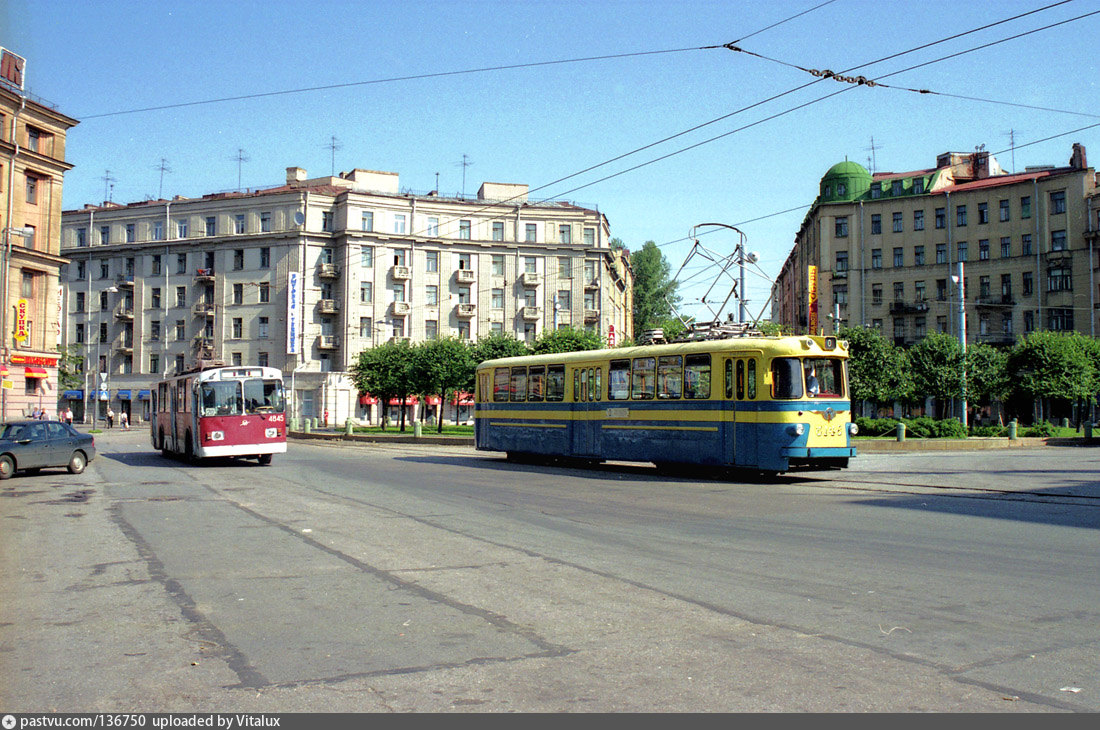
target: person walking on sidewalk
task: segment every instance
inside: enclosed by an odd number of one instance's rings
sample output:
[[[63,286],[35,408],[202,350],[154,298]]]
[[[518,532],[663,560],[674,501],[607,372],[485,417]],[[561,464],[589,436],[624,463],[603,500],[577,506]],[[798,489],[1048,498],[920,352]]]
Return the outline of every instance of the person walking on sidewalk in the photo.
[[[113,428],[114,417],[114,413],[112,408],[109,405],[106,413],[107,425],[109,429]]]
[[[129,430],[129,419],[128,415],[126,411],[120,411],[119,417],[120,427],[124,430]]]

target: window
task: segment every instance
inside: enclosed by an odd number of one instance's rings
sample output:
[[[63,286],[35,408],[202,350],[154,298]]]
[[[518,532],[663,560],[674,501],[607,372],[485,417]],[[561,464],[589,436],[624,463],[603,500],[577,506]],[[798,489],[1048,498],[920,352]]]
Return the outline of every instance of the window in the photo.
[[[75,312],[85,312],[85,292],[76,292],[75,303]]]
[[[493,254],[491,257],[491,274],[494,276],[504,276],[505,270],[505,264],[504,255],[500,254]]]
[[[1053,267],[1048,270],[1048,291],[1072,291],[1072,273],[1070,267],[1066,266],[1064,267]]]
[[[979,281],[979,298],[983,299],[987,299],[990,297],[991,287],[990,277],[986,275],[984,276],[980,276]]]
[[[683,369],[682,356],[663,356],[657,359],[657,398],[662,400],[667,399],[678,399],[682,397],[683,381]]]
[[[527,223],[525,226],[525,242],[537,242],[537,225],[533,223]]]
[[[153,222],[152,240],[164,240],[164,222],[158,220]]]
[[[923,316],[918,316],[914,318],[914,334],[916,338],[923,338],[926,334],[926,318]]]
[[[937,279],[936,284],[937,293],[936,298],[940,301],[945,301],[947,297],[947,279]]]
[[[903,259],[903,248],[899,247],[895,247],[893,250],[893,266],[897,268],[904,266]]]
[[[242,352],[232,352],[231,355],[231,364],[234,366],[239,366],[243,364]]]
[[[394,214],[394,233],[401,234],[406,233],[406,216],[403,214]]]
[[[186,329],[184,320],[176,320],[175,325],[175,340],[180,341],[186,339]],[[180,356],[180,360],[182,361],[182,356]]]
[[[471,323],[468,321],[459,321],[457,328],[457,335],[460,340],[469,340],[471,335]]]
[[[263,367],[269,366],[269,353],[262,351],[258,353],[257,362],[258,366]]]
[[[270,303],[270,285],[265,282],[261,282],[258,287],[259,303]]]
[[[394,302],[405,302],[405,290],[404,285],[395,285],[392,290]]]
[[[492,221],[492,241],[504,241],[504,225],[503,221]]]
[[[159,354],[150,354],[149,359],[149,374],[159,374]]]
[[[125,225],[125,241],[130,244],[136,240],[136,227],[134,223],[129,223]]]
[[[322,211],[322,230],[326,232],[332,232],[334,229],[334,215],[332,211]]]
[[[834,305],[839,305],[846,306],[848,302],[848,290],[846,285],[836,285],[833,289],[833,301]]]
[[[77,228],[76,231],[76,243],[77,247],[87,247],[87,228]]]
[[[156,309],[161,309],[161,288],[151,288],[151,308]]]
[[[1001,274],[1001,294],[1003,302],[1008,303],[1011,299],[1012,293],[1011,278],[1011,274]]]
[[[834,225],[834,236],[839,238],[840,237],[848,237],[848,216],[839,216],[835,218]]]
[[[470,240],[471,238],[471,220],[459,220],[459,239]]]
[[[655,377],[656,361],[652,356],[645,358],[636,358],[632,361],[631,372],[631,399],[638,400],[651,400],[655,397],[656,375]]]
[[[210,216],[205,218],[205,236],[212,236],[216,235],[216,217]]]
[[[837,251],[834,272],[837,273],[844,273],[848,271],[849,257],[847,251]]]
[[[177,261],[176,274],[185,274],[187,265],[187,254],[181,253],[177,255]]]
[[[924,230],[924,210],[915,210],[913,214],[913,230],[918,231]]]
[[[243,284],[239,283],[233,284],[233,304],[238,305],[243,304]]]
[[[561,243],[568,244],[572,243],[572,226],[568,224],[561,224],[559,227],[559,239]]]
[[[439,236],[439,217],[428,217],[427,231],[427,235],[432,236]]]
[[[429,273],[437,273],[439,268],[439,252],[434,251],[426,252],[426,271]]]
[[[964,262],[968,261],[968,242],[962,241],[957,244],[958,261]]]
[[[176,302],[175,306],[178,308],[186,307],[186,299],[187,291],[185,286],[176,286]]]
[[[999,200],[999,219],[1002,223],[1010,220],[1010,209],[1009,200],[1005,199]]]
[[[537,290],[528,288],[524,290],[524,307],[537,307]]]
[[[1022,196],[1020,200],[1021,210],[1021,219],[1027,219],[1031,217],[1031,196]]]
[[[1002,313],[1002,326],[1001,328],[1002,334],[1008,335],[1012,335],[1013,331],[1012,322],[1012,315],[1009,311],[1005,313]]]
[[[803,379],[801,363],[797,358],[775,358],[772,362],[772,397],[778,399],[788,399],[801,398],[803,394]]]
[[[496,309],[504,309],[504,289],[500,288],[493,288],[491,291],[491,308]]]
[[[561,290],[557,291],[556,304],[558,311],[567,311],[571,310],[571,292],[568,290]]]
[[[439,302],[439,293],[437,285],[427,285],[425,288],[425,306],[438,306]]]
[[[936,264],[943,264],[947,263],[947,248],[946,243],[938,243],[936,246]]]
[[[882,260],[882,249],[872,249],[872,269],[881,269],[883,265]]]
[[[233,255],[233,270],[240,270],[244,268],[244,253],[243,249],[235,249]]]
[[[1003,258],[1007,258],[1011,256],[1011,241],[1010,237],[1002,237],[1000,240],[1000,256]]]
[[[1022,291],[1024,296],[1029,296],[1033,294],[1034,290],[1033,277],[1033,273],[1029,271],[1022,272]]]
[[[893,298],[894,302],[902,302],[904,299],[904,282],[894,282],[893,287]]]
[[[524,273],[533,274],[537,273],[537,258],[532,256],[525,256],[523,260],[524,268]]]
[[[110,275],[109,259],[100,259],[100,270],[99,279],[108,279]]]
[[[271,232],[272,228],[271,227],[272,216],[270,212],[260,212],[260,232]]]
[[[110,226],[100,226],[100,245],[108,245],[110,238]]]
[[[941,229],[945,228],[946,224],[946,217],[945,208],[936,208],[934,213],[935,217],[935,229]]]
[[[1066,230],[1057,230],[1051,232],[1051,251],[1062,251],[1066,249]]]
[[[366,246],[362,246],[360,249],[360,265],[364,268],[369,268],[373,267],[373,248]]]
[[[26,176],[26,202],[33,205],[37,205],[37,198],[38,178],[32,175],[28,174]]]
[[[1034,312],[1030,310],[1026,310],[1024,313],[1024,331],[1029,332],[1034,331]]]
[[[106,322],[102,322],[100,325],[99,341],[104,342],[108,341],[109,336],[108,331],[108,326]]]
[[[979,239],[979,260],[990,260],[990,248],[988,239]]]
[[[903,232],[903,214],[900,212],[894,212],[892,215],[892,231],[898,233]]]
[[[1050,215],[1066,213],[1066,203],[1065,190],[1061,191],[1054,191],[1050,193]]]
[[[269,317],[258,317],[258,323],[257,334],[259,339],[265,339],[269,337]]]
[[[897,196],[903,194],[903,184],[901,179],[897,179],[892,181],[891,186],[891,195]]]
[[[568,257],[558,257],[558,277],[562,279],[567,279],[572,278],[571,265],[571,259]]]
[[[944,315],[938,315],[937,318],[936,327],[936,331],[940,333],[947,333],[947,317]]]
[[[983,202],[978,204],[978,224],[984,224],[988,223],[988,204]]]
[[[870,189],[870,195],[872,199],[878,199],[882,197],[881,183],[876,182],[871,184]]]
[[[958,227],[963,227],[967,225],[967,210],[965,205],[958,205],[956,211],[957,219],[956,223]]]
[[[1074,329],[1073,322],[1073,309],[1064,309],[1056,308],[1049,310],[1049,329],[1057,331],[1070,331]]]
[[[597,310],[598,306],[597,299],[597,292],[590,290],[586,290],[584,293],[584,309],[589,310]]]
[[[925,182],[923,178],[915,178],[912,182],[912,192],[915,194],[923,194],[925,187]]]
[[[393,253],[393,266],[406,266],[406,254],[405,250],[401,249],[395,249]],[[438,260],[436,263],[438,264]]]
[[[237,339],[241,339],[243,336],[243,319],[238,317],[232,319],[232,338]]]
[[[924,246],[915,246],[914,251],[914,266],[923,266],[925,263],[925,255]]]
[[[872,285],[872,305],[881,305],[883,302],[883,293],[882,284],[876,283]]]
[[[359,324],[359,337],[362,339],[371,339],[372,335],[372,319],[369,317],[360,317]]]
[[[871,214],[871,234],[881,234],[881,214]]]
[[[585,227],[583,230],[583,241],[586,246],[591,246],[595,245],[595,229],[590,227]]]
[[[244,214],[236,214],[235,217],[235,234],[244,234],[246,231],[246,219]]]
[[[366,211],[362,213],[361,226],[363,231],[370,232],[374,230],[374,217],[373,212]]]
[[[360,282],[360,303],[369,303],[372,301],[373,293],[373,286],[372,282]]]
[[[425,340],[434,340],[438,339],[438,320],[425,320]]]

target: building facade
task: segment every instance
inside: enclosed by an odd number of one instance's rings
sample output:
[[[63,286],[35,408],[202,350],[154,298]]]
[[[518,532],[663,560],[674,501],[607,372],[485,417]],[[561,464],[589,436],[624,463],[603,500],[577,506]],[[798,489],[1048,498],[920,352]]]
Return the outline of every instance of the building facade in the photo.
[[[1074,145],[1068,166],[1028,168],[1020,173],[1006,173],[988,152],[940,154],[935,167],[906,173],[871,173],[857,163],[843,162],[831,168],[821,180],[819,195],[804,220],[773,289],[773,320],[795,332],[834,332],[838,324],[875,327],[899,345],[910,345],[934,330],[958,336],[965,326],[966,341],[1008,345],[1029,332],[1042,329],[1096,333],[1098,298],[1095,249],[1097,179],[1081,145]]]
[[[46,409],[52,417],[57,404],[60,331],[59,271],[64,261],[60,254],[63,176],[72,166],[64,160],[67,130],[79,123],[42,102],[26,97],[10,77],[0,80],[0,229],[0,287],[0,330],[3,334],[0,356],[0,419],[28,417],[35,408]]]
[[[606,337],[629,336],[632,283],[628,262],[610,246],[608,221],[600,212],[567,203],[528,201],[526,185],[484,183],[475,199],[400,192],[397,173],[356,170],[333,177],[307,179],[305,169],[290,167],[285,185],[256,191],[99,206],[64,212],[61,249],[70,262],[65,277],[63,340],[86,348],[86,390],[63,394],[73,401],[98,404],[98,419],[108,407],[129,413],[133,422],[148,418],[151,383],[202,358],[281,368],[292,396],[291,415],[342,424],[347,417],[374,422],[387,406],[359,396],[348,372],[362,350],[393,340],[422,341],[447,335],[471,340],[499,332],[530,341],[548,329],[569,326],[585,328]],[[428,404],[434,416],[465,417],[465,403]]]

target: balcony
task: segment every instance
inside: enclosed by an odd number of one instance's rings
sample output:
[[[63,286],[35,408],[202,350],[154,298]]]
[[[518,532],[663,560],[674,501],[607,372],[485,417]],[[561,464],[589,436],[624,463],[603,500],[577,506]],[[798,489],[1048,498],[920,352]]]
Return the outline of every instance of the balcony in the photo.
[[[116,348],[116,352],[121,355],[132,355],[133,351],[133,346],[132,342],[124,342],[119,344]]]
[[[896,301],[890,302],[890,314],[895,315],[901,315],[915,313],[927,312],[929,308],[928,302],[924,300],[914,302]]]
[[[132,306],[119,305],[114,312],[116,318],[123,321],[133,321],[134,313]]]
[[[214,341],[212,337],[202,335],[198,335],[192,338],[192,346],[198,358],[213,358],[214,354]]]
[[[334,335],[320,335],[318,342],[318,346],[320,350],[334,350],[338,348],[339,344],[339,338]]]
[[[457,284],[471,284],[475,282],[475,272],[471,269],[458,269],[455,275]]]
[[[407,336],[393,335],[388,341],[395,344],[402,343],[411,343],[411,338]]]
[[[391,276],[394,281],[402,281],[410,279],[411,275],[409,267],[401,265],[394,265],[391,270]]]
[[[396,301],[392,305],[392,311],[395,316],[406,316],[410,313],[411,307],[408,302]]]
[[[199,302],[194,304],[192,308],[193,315],[196,317],[205,317],[209,318],[214,316],[215,309],[213,304],[208,302]]]
[[[987,295],[981,295],[977,298],[976,302],[978,306],[993,306],[997,307],[1014,305],[1016,303],[1014,298],[1011,294],[997,295]]]
[[[976,339],[979,342],[992,345],[1010,345],[1015,344],[1015,336],[1010,333],[987,333],[985,334],[978,334]]]
[[[598,321],[600,316],[599,310],[591,309],[584,309],[584,322],[591,322]]]
[[[128,273],[130,274],[120,275],[116,280],[116,285],[121,289],[133,289],[134,285],[134,273]]]
[[[321,263],[318,272],[319,277],[323,279],[335,279],[339,277],[339,269],[335,264],[329,263]]]
[[[521,277],[522,285],[531,287],[540,285],[541,281],[541,275],[537,272],[524,272]]]
[[[336,314],[339,310],[339,304],[333,299],[321,299],[318,303],[318,309],[321,314]]]
[[[541,317],[541,311],[539,307],[533,306],[524,306],[520,311],[520,315],[523,320],[530,321],[538,321]]]
[[[195,283],[214,283],[215,279],[214,270],[213,268],[198,268],[195,273]]]
[[[599,289],[600,285],[600,280],[596,277],[586,280],[584,284],[584,288],[588,290]]]
[[[456,314],[458,317],[467,319],[472,318],[476,315],[476,305],[469,303],[459,303],[456,307]]]

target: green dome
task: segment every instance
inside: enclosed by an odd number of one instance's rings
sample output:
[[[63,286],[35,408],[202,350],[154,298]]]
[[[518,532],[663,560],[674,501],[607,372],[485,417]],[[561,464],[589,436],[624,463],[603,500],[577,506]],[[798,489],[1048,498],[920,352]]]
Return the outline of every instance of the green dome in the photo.
[[[831,202],[855,200],[865,194],[870,188],[872,176],[868,170],[858,163],[846,160],[831,167],[821,179],[820,192],[822,202]]]

